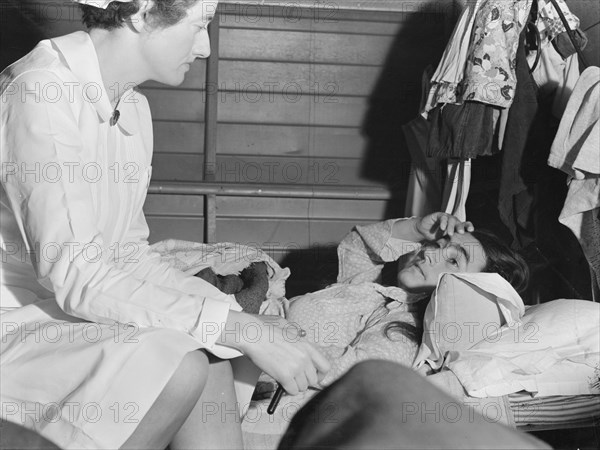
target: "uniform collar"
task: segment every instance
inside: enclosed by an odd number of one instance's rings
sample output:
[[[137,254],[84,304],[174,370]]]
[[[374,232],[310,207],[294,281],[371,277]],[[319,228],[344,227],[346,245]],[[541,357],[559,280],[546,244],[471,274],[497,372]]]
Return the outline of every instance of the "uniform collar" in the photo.
[[[51,39],[52,44],[61,55],[66,64],[82,85],[84,94],[88,96],[90,102],[94,105],[101,123],[108,122],[113,115],[113,111],[102,78],[96,51],[88,32],[79,31],[74,33]],[[118,106],[120,114],[117,126],[127,134],[132,135],[139,132],[139,122],[138,111],[136,107],[140,93],[132,88],[124,93]]]

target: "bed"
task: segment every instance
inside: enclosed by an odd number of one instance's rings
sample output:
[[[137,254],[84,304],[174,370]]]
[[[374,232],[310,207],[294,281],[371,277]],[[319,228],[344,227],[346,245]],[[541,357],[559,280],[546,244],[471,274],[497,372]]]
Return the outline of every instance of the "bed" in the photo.
[[[561,299],[526,308],[519,301],[518,295],[496,279],[493,274],[472,274],[468,276],[443,275],[429,305],[437,307],[435,316],[425,320],[425,334],[434,329],[420,346],[414,365],[417,370],[427,365],[439,371],[426,377],[429,381],[492,422],[497,422],[528,432],[537,432],[549,430],[597,427],[600,423],[600,372],[598,364],[600,305],[591,301]],[[276,383],[263,373],[242,424],[246,449],[274,449],[297,411],[319,391],[313,389],[294,396],[284,396],[273,416],[266,413]],[[457,334],[439,333],[449,324],[471,324],[462,331],[470,331],[471,339],[457,339]],[[481,341],[469,342],[484,328],[488,330]],[[502,287],[489,289],[489,284],[480,282],[479,278],[490,280]],[[481,327],[474,325],[476,317]],[[395,360],[391,354],[387,359]]]

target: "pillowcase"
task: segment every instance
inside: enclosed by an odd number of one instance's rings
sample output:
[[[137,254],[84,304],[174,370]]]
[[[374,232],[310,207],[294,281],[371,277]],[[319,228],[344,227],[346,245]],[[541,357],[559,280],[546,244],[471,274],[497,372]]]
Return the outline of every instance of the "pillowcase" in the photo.
[[[466,350],[491,335],[495,335],[502,325],[507,324],[513,325],[524,313],[523,301],[511,285],[499,275],[494,273],[476,273],[472,274],[449,273],[440,275],[438,284],[426,309],[423,322],[423,339],[414,363],[416,370],[426,363],[434,369],[439,369],[443,364],[444,359],[448,352]]]
[[[499,396],[523,390],[542,396],[600,394],[600,304],[585,300],[560,299],[529,307],[519,323],[512,327],[504,326],[495,334],[463,351],[451,351],[446,360],[447,367],[455,373],[469,394],[475,397]]]

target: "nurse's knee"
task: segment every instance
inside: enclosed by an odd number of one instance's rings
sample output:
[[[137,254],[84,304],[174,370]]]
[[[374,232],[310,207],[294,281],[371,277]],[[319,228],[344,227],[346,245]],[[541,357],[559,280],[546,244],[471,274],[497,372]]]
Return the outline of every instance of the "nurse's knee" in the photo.
[[[165,393],[172,399],[180,399],[184,402],[193,401],[194,405],[199,398],[206,384],[209,368],[209,362],[206,354],[203,351],[197,350],[186,354],[169,381],[165,389]]]

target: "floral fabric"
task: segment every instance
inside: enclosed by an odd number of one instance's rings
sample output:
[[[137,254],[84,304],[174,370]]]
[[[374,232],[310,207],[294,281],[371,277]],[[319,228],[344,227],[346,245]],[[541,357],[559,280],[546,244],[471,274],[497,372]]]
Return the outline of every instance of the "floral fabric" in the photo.
[[[477,101],[508,109],[512,103],[516,86],[516,55],[520,34],[527,22],[531,6],[532,0],[519,0],[515,1],[497,0],[489,0],[483,3],[476,16],[466,69],[463,97],[463,101]]]
[[[538,19],[536,23],[542,41],[547,40],[551,41],[560,34],[566,31],[565,27],[553,4],[549,1],[545,0],[538,0]],[[557,0],[557,4],[564,15],[571,30],[575,30],[579,28],[580,22],[578,18],[573,14],[570,11],[564,0]]]

